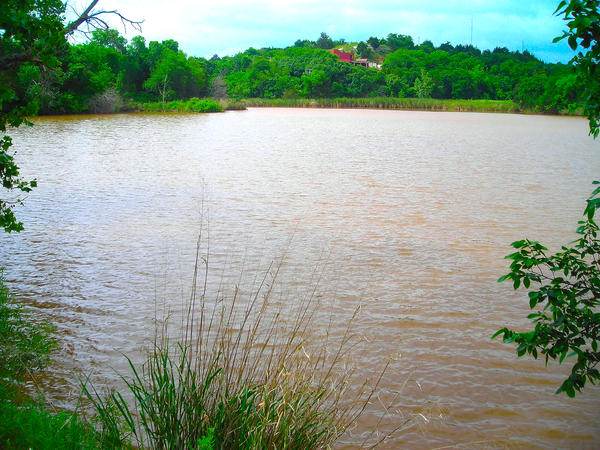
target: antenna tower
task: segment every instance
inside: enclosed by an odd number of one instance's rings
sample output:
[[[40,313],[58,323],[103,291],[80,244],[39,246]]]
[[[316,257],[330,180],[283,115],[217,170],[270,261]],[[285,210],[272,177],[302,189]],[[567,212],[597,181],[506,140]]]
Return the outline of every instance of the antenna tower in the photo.
[[[472,47],[473,41],[473,17],[472,15],[471,22],[471,33],[470,44]]]

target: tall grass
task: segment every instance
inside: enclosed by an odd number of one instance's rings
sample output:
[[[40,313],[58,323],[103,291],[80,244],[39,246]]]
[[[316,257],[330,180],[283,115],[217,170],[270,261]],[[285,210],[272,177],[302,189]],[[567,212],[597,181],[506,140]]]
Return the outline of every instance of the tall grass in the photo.
[[[130,361],[131,374],[124,378],[126,391],[102,395],[87,385],[83,390],[95,407],[104,445],[121,446],[128,442],[140,448],[241,448],[246,449],[327,448],[339,439],[365,410],[376,391],[387,365],[371,380],[359,379],[351,360],[364,341],[353,329],[359,308],[350,313],[345,331],[335,334],[330,327],[319,328],[317,318],[323,314],[313,291],[301,300],[285,297],[277,290],[280,265],[269,271],[253,290],[244,293],[236,287],[228,298],[220,291],[215,297],[208,299],[208,255],[201,256],[199,243],[191,295],[178,332],[173,332],[170,323],[179,321],[173,316],[157,322],[156,336],[145,364],[139,368]]]
[[[507,100],[457,100],[447,99],[411,98],[372,97],[366,98],[344,98],[322,99],[305,99],[301,98],[291,99],[245,99],[241,102],[248,107],[292,107],[315,108],[358,108],[412,110],[447,111],[492,112],[525,112],[514,102]]]

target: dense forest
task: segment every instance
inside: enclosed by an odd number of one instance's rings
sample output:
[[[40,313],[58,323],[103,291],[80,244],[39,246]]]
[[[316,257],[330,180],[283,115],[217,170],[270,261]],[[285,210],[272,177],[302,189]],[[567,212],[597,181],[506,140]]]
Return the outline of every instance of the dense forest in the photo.
[[[545,63],[528,52],[512,52],[505,48],[482,51],[470,45],[452,45],[446,42],[437,47],[429,40],[416,45],[410,36],[390,34],[385,38],[370,37],[366,42],[350,43],[332,40],[323,32],[317,41],[299,40],[292,46],[282,49],[277,48],[249,49],[236,55],[206,59],[186,55],[175,40],[146,42],[141,35],[128,41],[115,30],[100,30],[94,32],[88,43],[68,45],[61,50],[59,70],[46,71],[33,64],[23,65],[12,84],[17,86],[17,95],[37,102],[40,113],[110,112],[129,108],[135,103],[171,101],[202,97],[237,100],[245,98],[284,99],[305,98],[413,97],[443,99],[471,99],[514,100],[521,108],[543,112],[562,112],[579,100],[577,96],[581,89],[570,65]],[[368,68],[342,62],[330,51],[333,47],[377,63],[379,68]]]

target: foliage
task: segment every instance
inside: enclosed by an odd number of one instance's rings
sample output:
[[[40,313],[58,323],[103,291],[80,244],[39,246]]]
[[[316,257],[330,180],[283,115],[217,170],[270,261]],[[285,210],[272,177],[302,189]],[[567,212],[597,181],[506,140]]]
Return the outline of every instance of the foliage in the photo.
[[[180,100],[168,102],[164,104],[162,102],[146,103],[137,103],[133,102],[128,105],[128,109],[136,111],[153,112],[157,112],[161,111],[166,112],[193,112],[198,113],[221,112],[223,111],[221,104],[212,99],[205,99],[191,98],[187,100]]]
[[[411,110],[452,111],[487,112],[506,113],[528,111],[522,109],[515,103],[511,101],[501,100],[444,100],[428,98],[398,98],[386,97],[346,98],[318,98],[314,99],[300,98],[274,99],[243,99],[240,103],[248,107],[256,106],[271,107],[331,108],[367,108]]]
[[[39,105],[38,98],[41,88],[32,75],[40,67],[55,67],[58,63],[55,53],[67,42],[61,32],[63,28],[62,17],[64,6],[60,0],[6,0],[0,9],[0,87],[0,133],[5,134],[9,127],[17,127],[24,123],[29,124],[26,117],[37,113]],[[19,169],[14,160],[14,153],[10,151],[12,141],[9,136],[5,135],[0,138],[0,178],[3,188],[7,191],[0,199],[0,226],[7,232],[23,230],[23,224],[16,219],[13,210],[14,205],[22,203],[21,195],[30,192],[36,185],[36,181],[26,181],[19,177]]]
[[[10,398],[5,398],[2,392],[0,392],[0,447],[8,449],[44,449],[48,450],[61,449],[87,449],[98,448],[97,441],[92,428],[75,413],[61,412],[55,413],[42,406],[29,401],[21,402],[17,404]]]
[[[73,413],[51,413],[40,403],[36,403],[22,393],[20,387],[22,382],[32,377],[38,371],[44,368],[48,361],[49,353],[57,347],[57,342],[51,337],[52,327],[48,324],[33,321],[30,313],[10,294],[0,270],[0,448],[36,448],[43,449],[66,448],[92,448],[95,444],[91,428],[83,422]]]
[[[600,130],[600,71],[598,67],[600,63],[600,47],[597,43],[600,39],[600,0],[571,0],[560,2],[555,12],[564,16],[568,29],[564,31],[562,36],[555,38],[554,42],[567,38],[568,43],[572,50],[582,49],[575,55],[571,61],[576,68],[579,77],[585,87],[584,100],[584,112],[589,120],[590,134],[597,138]]]
[[[321,49],[329,49],[333,47],[333,41],[325,32],[321,32],[320,36],[316,42],[317,47]]]
[[[29,372],[38,370],[44,367],[48,360],[48,355],[57,345],[55,340],[51,338],[52,327],[46,323],[39,324],[32,321],[30,315],[25,312],[23,306],[17,302],[7,289],[1,269],[0,271],[0,385],[7,380],[19,380]]]
[[[275,294],[278,269],[273,269],[246,298],[236,287],[231,297],[218,293],[217,301],[205,297],[206,286],[194,284],[190,301],[182,317],[170,317],[177,323],[185,324],[180,334],[171,337],[167,320],[160,323],[153,346],[144,365],[138,368],[130,360],[131,375],[123,378],[128,391],[101,395],[91,386],[84,386],[84,393],[94,405],[97,415],[99,437],[105,446],[120,447],[131,442],[134,447],[167,448],[236,448],[253,449],[296,448],[300,449],[329,448],[362,413],[375,393],[383,372],[376,374],[372,380],[359,380],[352,369],[352,353],[359,350],[363,341],[352,329],[359,310],[349,315],[347,331],[335,339],[330,331],[316,325],[319,309],[313,296],[295,303]],[[197,265],[194,277],[206,280],[206,275]]]
[[[600,241],[598,237],[598,226],[594,220],[595,211],[600,207],[600,187],[597,187],[589,198],[584,212],[585,220],[579,222],[577,233],[581,236],[569,246],[563,246],[561,252],[547,256],[547,248],[535,241],[521,240],[511,244],[520,251],[506,257],[512,260],[509,273],[498,280],[512,279],[515,290],[522,284],[528,290],[532,283],[539,285],[539,289],[528,292],[530,309],[543,304],[543,309],[527,316],[535,323],[534,331],[517,332],[504,328],[495,333],[494,337],[502,334],[504,341],[518,344],[517,351],[518,357],[529,354],[537,359],[539,353],[545,356],[546,364],[550,358],[562,363],[566,358],[577,356],[570,375],[560,386],[556,393],[565,392],[570,398],[582,390],[588,380],[593,384],[600,379],[598,343],[600,339]],[[600,118],[600,80],[598,76],[600,23],[599,0],[571,0],[560,2],[556,12],[563,15],[569,29],[554,42],[567,38],[571,48],[575,50],[580,46],[588,51],[578,53],[572,60],[578,76],[584,84],[584,110],[588,117],[591,135],[597,137]]]
[[[203,93],[206,85],[206,74],[200,63],[195,58],[187,58],[185,54],[181,51],[170,49],[163,41],[163,47],[161,50],[160,56],[150,71],[149,77],[144,83],[144,87],[159,94],[164,105],[165,100],[176,99],[184,99],[197,96]]]
[[[505,48],[482,51],[470,46],[443,44],[436,48],[429,40],[415,48],[410,36],[391,34],[385,39],[370,38],[370,44],[363,42],[341,46],[342,50],[383,62],[383,70],[370,69],[341,62],[309,41],[297,41],[294,47],[282,49],[251,49],[233,56],[206,61],[207,76],[213,80],[220,76],[226,80],[228,93],[235,98],[262,98],[266,99],[298,97],[312,98],[345,97],[418,96],[418,92],[423,93],[421,71],[425,70],[431,81],[431,97],[442,99],[492,99],[517,101],[523,109],[540,111],[563,112],[578,101],[582,83],[574,78],[570,68],[562,64],[545,64],[527,52],[511,52]],[[323,71],[313,76],[313,71]]]
[[[530,309],[544,307],[528,316],[536,325],[533,331],[517,332],[504,328],[495,333],[494,337],[502,334],[504,342],[516,342],[518,357],[528,353],[537,359],[538,354],[544,355],[546,362],[550,359],[557,360],[561,363],[567,358],[576,356],[577,360],[572,367],[571,374],[561,385],[557,393],[563,392],[572,397],[585,386],[586,379],[593,383],[600,379],[600,373],[597,368],[600,361],[598,342],[600,338],[600,313],[598,309],[600,302],[600,240],[598,236],[598,226],[594,220],[595,211],[600,205],[600,186],[590,198],[585,213],[585,220],[579,222],[577,233],[581,236],[569,247],[563,246],[562,251],[552,255],[547,255],[547,248],[535,241],[521,240],[512,244],[518,251],[506,257],[512,260],[509,273],[501,277],[499,281],[512,280],[515,290],[522,285],[528,290],[532,284],[538,286],[528,292]]]
[[[431,97],[431,93],[433,89],[432,81],[426,71],[422,69],[420,77],[415,80],[414,87],[415,93],[418,98],[427,98]]]

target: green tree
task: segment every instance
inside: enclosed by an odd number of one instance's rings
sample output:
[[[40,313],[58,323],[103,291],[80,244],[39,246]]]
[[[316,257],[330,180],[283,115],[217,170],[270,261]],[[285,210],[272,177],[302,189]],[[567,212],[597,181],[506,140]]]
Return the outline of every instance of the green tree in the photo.
[[[199,96],[206,86],[206,74],[200,62],[193,58],[187,58],[183,52],[173,50],[172,46],[167,46],[163,50],[160,58],[151,70],[150,77],[144,82],[144,86],[149,89],[158,93],[162,100],[164,110],[166,100],[176,96],[181,99]]]
[[[14,214],[13,207],[22,202],[23,196],[36,186],[36,180],[29,181],[21,179],[18,167],[11,152],[12,140],[6,133],[10,127],[17,127],[23,124],[31,125],[26,118],[38,112],[42,87],[34,75],[41,68],[54,70],[60,67],[60,57],[66,55],[67,41],[66,37],[81,26],[86,26],[89,32],[99,28],[106,28],[106,22],[101,18],[106,14],[119,14],[95,9],[99,0],[92,0],[80,16],[70,24],[64,25],[65,2],[59,0],[4,0],[0,9],[0,131],[3,135],[0,139],[0,178],[3,190],[0,199],[0,225],[6,232],[21,231],[23,227]],[[121,16],[124,21],[139,27],[139,23],[130,21]]]
[[[124,91],[131,93],[138,93],[143,90],[143,83],[148,78],[150,73],[149,56],[149,51],[146,45],[145,39],[141,36],[134,36],[128,44],[126,51],[126,57],[123,61],[121,76]]]
[[[414,44],[413,40],[411,36],[405,35],[400,34],[400,35],[394,33],[390,33],[387,37],[386,41],[391,50],[395,51],[399,49],[410,49],[414,48]]]
[[[518,357],[528,354],[537,359],[538,355],[543,355],[547,363],[550,358],[561,363],[567,358],[576,357],[569,376],[558,389],[556,393],[565,392],[570,398],[583,389],[587,381],[594,383],[600,380],[598,342],[600,338],[600,248],[599,228],[594,220],[595,212],[600,206],[600,187],[597,187],[587,201],[584,217],[576,232],[581,236],[569,246],[563,246],[562,251],[550,256],[546,255],[547,249],[538,242],[526,240],[517,241],[512,244],[518,251],[506,257],[512,260],[509,273],[501,277],[499,281],[512,280],[515,290],[522,285],[529,290],[533,282],[536,287],[528,292],[530,309],[540,308],[527,317],[536,325],[532,331],[517,332],[504,328],[495,333],[493,337],[502,335],[504,341],[516,343]],[[580,46],[581,50],[572,60],[578,74],[585,82],[585,111],[588,116],[591,135],[597,137],[600,118],[599,100],[600,96],[600,80],[598,76],[600,23],[600,0],[572,0],[560,2],[556,12],[563,15],[569,29],[556,41],[566,37],[574,50]]]
[[[333,46],[333,41],[325,32],[321,32],[320,36],[316,42],[317,43],[317,47],[323,49],[331,49]]]
[[[563,15],[563,19],[567,22],[567,27],[562,36],[555,38],[554,43],[566,38],[572,50],[579,50],[570,62],[575,66],[578,75],[585,85],[584,104],[584,111],[589,120],[590,134],[597,138],[600,130],[600,72],[598,68],[600,63],[600,2],[596,0],[572,0],[560,2],[556,10],[557,14]]]
[[[17,127],[22,124],[31,125],[26,117],[37,113],[39,103],[35,95],[40,90],[31,84],[23,85],[23,74],[33,66],[57,67],[59,62],[55,54],[67,43],[62,31],[64,27],[62,20],[64,9],[63,3],[58,0],[9,0],[4,2],[0,10],[0,86],[0,133],[7,133],[8,127]],[[4,191],[0,200],[0,226],[7,232],[23,230],[23,225],[15,217],[13,207],[22,202],[22,195],[28,193],[36,185],[36,181],[25,181],[20,176],[19,169],[14,159],[14,153],[10,151],[12,139],[6,134],[0,138],[0,178]]]
[[[370,45],[375,51],[381,44],[381,43],[379,39],[375,37],[371,37],[367,40],[367,44]]]
[[[115,50],[121,54],[124,54],[126,51],[127,40],[120,35],[118,31],[114,29],[93,30],[92,34],[91,42],[104,47],[111,48]]]
[[[358,43],[356,48],[358,56],[365,57],[368,53],[368,49],[369,51],[367,44],[364,42],[362,41]]]
[[[431,40],[426,40],[422,42],[418,47],[427,53],[430,53],[434,51],[435,49],[434,45]]]
[[[318,98],[329,96],[331,85],[331,81],[324,70],[320,69],[315,69],[309,74],[302,76],[303,90],[303,95],[307,97]]]
[[[433,83],[431,78],[425,70],[421,69],[420,77],[415,80],[414,85],[414,89],[417,97],[422,98],[430,98],[433,88]]]

